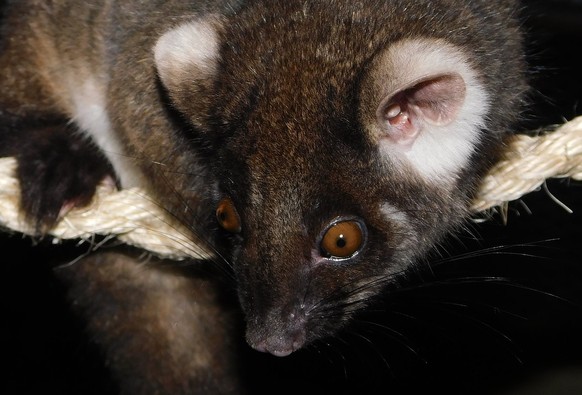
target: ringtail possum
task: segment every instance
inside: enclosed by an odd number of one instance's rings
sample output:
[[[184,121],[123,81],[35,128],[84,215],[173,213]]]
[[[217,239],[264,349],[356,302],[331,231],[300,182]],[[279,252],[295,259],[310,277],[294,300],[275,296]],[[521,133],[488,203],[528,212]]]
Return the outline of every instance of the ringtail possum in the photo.
[[[237,311],[218,296],[226,288],[235,289],[244,321],[246,343],[256,350],[283,357],[335,333],[374,298],[392,288],[447,234],[460,228],[469,215],[469,204],[481,177],[503,153],[503,142],[518,117],[526,88],[525,65],[515,0],[290,0],[193,0],[183,1],[91,0],[9,0],[3,12],[0,49],[0,117],[3,154],[17,156],[24,213],[42,235],[71,207],[86,204],[99,180],[110,177],[120,188],[143,187],[161,207],[191,230],[191,239],[213,251],[215,260],[191,263],[194,270],[121,251],[97,252],[67,268],[72,302],[84,315],[124,393],[240,393],[235,370]],[[220,266],[236,284],[209,279],[200,268]]]

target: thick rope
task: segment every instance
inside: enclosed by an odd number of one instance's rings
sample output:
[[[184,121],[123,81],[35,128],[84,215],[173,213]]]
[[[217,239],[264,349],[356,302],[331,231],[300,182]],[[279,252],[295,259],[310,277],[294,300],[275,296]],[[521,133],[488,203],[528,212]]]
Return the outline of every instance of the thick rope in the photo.
[[[510,142],[505,159],[496,164],[484,179],[475,200],[472,205],[472,211],[479,212],[518,199],[524,195],[537,189],[549,178],[571,178],[577,180],[582,180],[582,115],[561,126],[552,132],[534,137],[525,135],[518,135]]]
[[[172,217],[168,215],[152,200],[139,189],[134,188],[117,191],[107,186],[99,186],[91,203],[88,207],[74,209],[67,213],[49,233],[57,241],[64,239],[80,239],[92,242],[95,235],[116,236],[122,242],[145,249],[159,256],[178,260],[190,257],[201,259],[211,258],[212,254],[200,243],[193,243],[186,228]],[[16,162],[13,158],[0,158],[0,226],[29,235],[35,235],[34,229],[25,219],[19,207],[20,193],[18,181],[14,178]]]
[[[173,259],[184,259],[188,257],[206,259],[212,256],[210,250],[186,236],[190,233],[177,221],[167,214],[141,190],[135,188],[117,191],[101,185],[89,207],[71,210],[50,232],[57,242],[63,239],[79,239],[91,241],[97,235],[116,237],[123,242],[149,251],[157,255]],[[477,197],[472,206],[473,212],[480,212],[516,199],[540,187],[550,177],[567,177],[582,181],[582,117],[578,117],[553,131],[536,137],[517,135],[509,144],[507,157],[498,163],[484,179]],[[14,176],[16,164],[14,158],[0,158],[0,226],[29,235],[34,235],[34,229],[25,221],[19,208],[19,185]]]

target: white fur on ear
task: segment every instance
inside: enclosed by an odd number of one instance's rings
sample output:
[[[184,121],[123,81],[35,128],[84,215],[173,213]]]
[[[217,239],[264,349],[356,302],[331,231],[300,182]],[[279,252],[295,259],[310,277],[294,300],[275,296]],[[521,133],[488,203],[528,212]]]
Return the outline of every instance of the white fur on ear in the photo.
[[[183,24],[163,34],[158,40],[154,48],[154,57],[159,76],[162,82],[170,92],[178,88],[181,84],[206,78],[214,74],[219,52],[219,43],[217,30],[218,20],[213,17],[205,17],[205,18]]]
[[[489,99],[486,91],[462,50],[441,40],[427,39],[411,39],[394,43],[382,54],[375,64],[371,74],[371,94],[363,105],[372,106],[377,113],[364,116],[364,121],[373,138],[378,144],[381,153],[384,158],[402,168],[411,168],[428,181],[447,182],[454,180],[460,170],[466,166],[479,140],[489,106]]]

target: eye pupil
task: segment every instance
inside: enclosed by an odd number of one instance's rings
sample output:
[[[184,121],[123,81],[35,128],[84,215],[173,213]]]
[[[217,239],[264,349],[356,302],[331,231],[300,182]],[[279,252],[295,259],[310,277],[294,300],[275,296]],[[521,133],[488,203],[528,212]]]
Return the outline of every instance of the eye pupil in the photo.
[[[343,248],[346,247],[347,243],[345,239],[345,237],[343,234],[339,236],[336,242],[336,246],[339,248]]]

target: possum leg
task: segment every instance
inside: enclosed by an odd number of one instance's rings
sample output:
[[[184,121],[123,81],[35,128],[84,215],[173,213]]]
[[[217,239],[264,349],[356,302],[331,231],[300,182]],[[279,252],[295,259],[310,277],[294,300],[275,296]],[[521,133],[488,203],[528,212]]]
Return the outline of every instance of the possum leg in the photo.
[[[39,234],[47,232],[68,209],[88,203],[99,181],[112,172],[108,163],[99,152],[70,122],[71,115],[67,108],[67,101],[59,90],[60,83],[56,78],[67,73],[65,69],[56,67],[59,60],[52,47],[45,37],[50,37],[41,24],[29,22],[27,18],[35,12],[27,2],[14,2],[5,12],[0,28],[0,156],[15,156],[18,162],[17,175],[22,190],[21,207],[24,214]]]
[[[185,270],[152,258],[145,262],[126,254],[115,252],[95,253],[72,265],[57,269],[56,274],[70,286],[69,295],[76,310],[88,324],[87,329],[89,336],[102,348],[106,361],[123,394],[241,394],[238,381],[238,372],[235,364],[241,343],[235,341],[237,332],[243,338],[241,332],[235,328],[236,309],[231,307],[230,300],[221,293],[226,287],[198,270],[199,266],[190,266]]]

